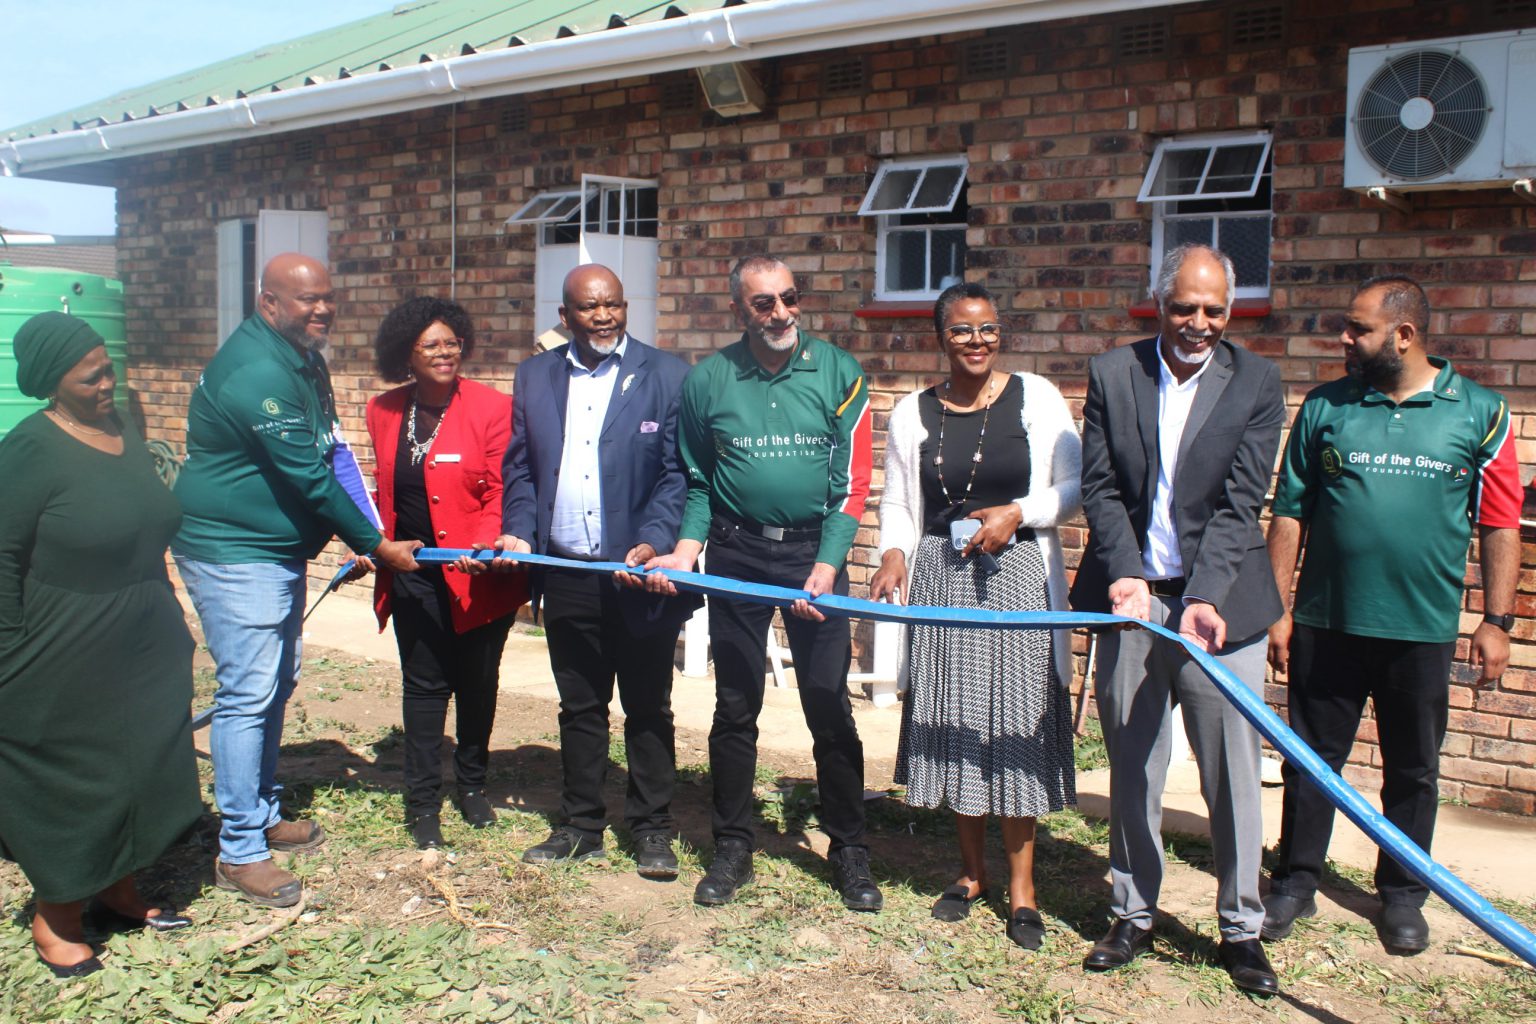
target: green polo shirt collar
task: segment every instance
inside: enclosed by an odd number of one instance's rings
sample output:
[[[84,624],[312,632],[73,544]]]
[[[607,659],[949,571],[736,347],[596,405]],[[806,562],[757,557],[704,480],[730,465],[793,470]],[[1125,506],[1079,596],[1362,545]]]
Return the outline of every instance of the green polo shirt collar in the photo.
[[[728,348],[721,351],[734,362],[737,380],[744,380],[755,376],[770,380],[777,380],[785,374],[794,371],[815,372],[818,368],[818,361],[814,350],[807,342],[808,335],[803,330],[798,333],[796,349],[784,366],[779,371],[770,373],[756,358],[752,351],[749,336],[744,331],[739,348]]]
[[[1431,399],[1436,398],[1451,401],[1459,401],[1461,397],[1459,379],[1446,360],[1432,356],[1427,356],[1429,363],[1437,368],[1437,374],[1430,387],[1411,396],[1400,404],[1428,404]],[[1365,405],[1395,404],[1390,397],[1372,387],[1362,386],[1361,403]]]

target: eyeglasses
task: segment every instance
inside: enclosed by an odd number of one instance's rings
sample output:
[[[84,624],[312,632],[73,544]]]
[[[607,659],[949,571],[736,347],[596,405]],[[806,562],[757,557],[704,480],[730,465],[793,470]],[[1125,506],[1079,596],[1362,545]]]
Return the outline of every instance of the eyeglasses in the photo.
[[[984,323],[977,327],[967,324],[954,325],[947,329],[946,336],[949,343],[958,346],[966,346],[978,338],[983,346],[992,347],[999,344],[1003,327],[996,323]]]
[[[782,302],[786,308],[794,309],[798,307],[800,295],[797,289],[792,288],[777,295],[759,295],[748,300],[748,304],[754,312],[764,315],[772,313],[778,302]]]
[[[455,338],[436,341],[428,345],[417,345],[414,350],[428,357],[433,357],[445,354],[459,354],[464,348],[464,339],[455,337]]]

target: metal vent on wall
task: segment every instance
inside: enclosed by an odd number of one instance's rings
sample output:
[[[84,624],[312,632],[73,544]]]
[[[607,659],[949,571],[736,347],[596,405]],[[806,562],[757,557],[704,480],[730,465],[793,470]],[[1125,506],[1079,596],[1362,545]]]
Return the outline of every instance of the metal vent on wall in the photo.
[[[1495,18],[1506,19],[1529,18],[1536,15],[1536,0],[1493,0],[1490,4],[1490,12]]]
[[[1008,37],[996,38],[979,38],[966,41],[963,45],[962,56],[965,78],[976,79],[1006,76],[1012,71],[1012,52],[1011,41]]]
[[[1231,44],[1235,46],[1246,47],[1280,43],[1284,41],[1286,20],[1284,3],[1271,3],[1260,5],[1252,5],[1233,9],[1230,14],[1229,33]]]
[[[865,84],[865,65],[862,58],[855,57],[846,59],[831,61],[823,66],[823,91],[827,94],[843,94],[863,91]]]
[[[212,169],[214,173],[222,174],[232,172],[234,164],[234,153],[228,149],[214,153],[212,160]]]
[[[686,113],[695,111],[698,105],[699,89],[697,78],[692,72],[671,75],[659,85],[659,103],[662,112],[668,114]]]
[[[1367,158],[1382,172],[1411,182],[1446,174],[1457,166],[1476,145],[1489,120],[1489,102],[1482,80],[1472,65],[1453,53],[1427,49],[1412,51],[1383,64],[1362,89],[1353,115],[1360,146]]]
[[[522,103],[515,103],[503,107],[500,112],[498,122],[499,131],[503,133],[514,133],[527,131],[530,126],[530,114],[527,105]]]
[[[311,139],[301,139],[294,142],[292,156],[295,161],[306,162],[313,161],[315,154],[315,141]]]
[[[1148,21],[1128,23],[1117,26],[1115,32],[1115,48],[1117,56],[1121,58],[1150,57],[1162,56],[1167,53],[1170,33],[1166,18]]]

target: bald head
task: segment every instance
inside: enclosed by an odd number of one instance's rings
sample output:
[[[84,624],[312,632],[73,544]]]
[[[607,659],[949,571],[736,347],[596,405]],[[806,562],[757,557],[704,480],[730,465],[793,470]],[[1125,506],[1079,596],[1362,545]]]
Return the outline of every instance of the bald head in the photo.
[[[335,298],[329,275],[324,265],[310,257],[297,253],[282,253],[272,258],[262,270],[258,309],[259,315],[280,335],[298,348],[319,349],[328,338],[335,313]]]
[[[627,307],[622,284],[613,272],[601,264],[584,264],[573,269],[563,281],[563,305],[558,309],[562,322],[571,332],[578,356],[584,364],[593,369],[615,351],[624,336],[627,324]]]

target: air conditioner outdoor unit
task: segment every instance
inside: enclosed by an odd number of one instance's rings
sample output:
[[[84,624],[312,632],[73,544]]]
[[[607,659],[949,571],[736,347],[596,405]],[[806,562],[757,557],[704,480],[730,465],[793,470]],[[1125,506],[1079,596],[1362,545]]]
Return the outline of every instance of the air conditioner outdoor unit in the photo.
[[[1348,98],[1344,174],[1344,187],[1360,190],[1384,188],[1392,192],[1499,187],[1536,175],[1536,29],[1351,49],[1348,62]]]

